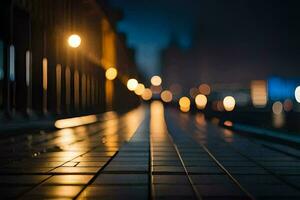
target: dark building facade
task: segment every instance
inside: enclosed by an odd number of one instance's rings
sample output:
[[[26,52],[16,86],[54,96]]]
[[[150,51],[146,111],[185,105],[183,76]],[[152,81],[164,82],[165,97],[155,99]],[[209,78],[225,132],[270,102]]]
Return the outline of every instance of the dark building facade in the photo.
[[[136,105],[138,101],[136,97],[128,93],[123,81],[128,77],[133,77],[137,75],[133,52],[126,44],[126,38],[116,31],[115,26],[117,22],[118,16],[104,1],[86,0],[2,0],[1,4],[0,59],[0,99],[1,111],[11,116],[43,114],[50,115],[70,115],[82,113],[99,112],[118,107]],[[119,72],[119,78],[110,83],[110,87],[106,88],[105,70],[110,67],[116,67]],[[70,48],[67,43],[68,37],[72,34],[80,35],[81,45],[77,48]],[[120,94],[127,96],[128,102],[124,103],[116,100],[115,96]],[[113,97],[107,98],[108,94]]]

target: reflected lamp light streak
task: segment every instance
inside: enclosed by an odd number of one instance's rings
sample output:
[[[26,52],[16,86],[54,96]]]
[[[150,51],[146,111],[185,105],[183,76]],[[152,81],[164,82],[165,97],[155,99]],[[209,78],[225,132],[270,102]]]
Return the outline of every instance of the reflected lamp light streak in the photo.
[[[78,117],[63,119],[57,120],[54,125],[55,125],[55,127],[60,129],[65,128],[67,128],[79,126],[93,123],[97,121],[97,116],[95,115],[89,115],[87,116]]]

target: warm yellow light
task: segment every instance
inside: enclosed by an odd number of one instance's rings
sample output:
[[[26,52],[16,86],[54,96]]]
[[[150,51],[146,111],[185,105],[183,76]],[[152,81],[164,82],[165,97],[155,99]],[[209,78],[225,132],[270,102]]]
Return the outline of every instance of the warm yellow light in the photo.
[[[67,128],[72,127],[79,126],[96,122],[97,120],[97,116],[95,115],[87,115],[89,116],[77,117],[72,118],[57,120],[55,123],[55,127],[58,128]]]
[[[129,79],[127,82],[127,87],[130,91],[134,91],[137,87],[138,85],[138,81],[135,79]]]
[[[298,86],[297,88],[296,86],[295,93],[295,98],[298,103],[300,103],[300,86]]]
[[[68,41],[69,46],[73,48],[75,48],[79,47],[81,43],[81,39],[79,35],[75,34],[71,34],[73,35],[69,36]]]
[[[110,68],[108,68],[105,73],[105,75],[108,80],[113,80],[117,77],[117,73],[119,73],[116,71],[118,70],[112,67]]]
[[[165,103],[170,102],[171,102],[173,98],[173,97],[172,93],[168,90],[166,90],[161,93],[161,97],[162,101],[167,102]]]
[[[188,107],[180,107],[180,110],[183,112],[188,112],[190,109],[189,105]]]
[[[276,102],[272,105],[272,109],[273,113],[277,115],[281,114],[283,110],[283,106],[281,102],[278,101]]]
[[[155,86],[160,86],[162,82],[162,81],[161,77],[160,77],[156,75],[157,76],[153,76],[151,79],[151,84]]]
[[[142,99],[147,101],[148,99],[149,101],[152,97],[152,93],[151,89],[147,88],[146,88],[143,93],[142,95]]]
[[[205,95],[201,94],[200,94],[196,96],[195,101],[196,105],[198,109],[204,109],[206,107],[207,101],[207,97]]]
[[[145,87],[142,83],[139,83],[134,91],[136,93],[134,94],[141,95],[144,93]]]
[[[226,96],[223,100],[223,104],[224,108],[226,111],[230,111],[234,110],[235,105],[235,101],[234,97],[230,96]]]
[[[201,94],[208,95],[211,93],[211,90],[208,84],[201,84],[198,89],[199,89],[199,91]]]
[[[268,99],[267,94],[267,82],[264,80],[255,80],[251,82],[251,96],[252,102],[255,107],[265,107],[267,104]]]
[[[181,97],[179,101],[179,102],[180,107],[187,108],[185,107],[190,107],[190,101],[188,97]]]

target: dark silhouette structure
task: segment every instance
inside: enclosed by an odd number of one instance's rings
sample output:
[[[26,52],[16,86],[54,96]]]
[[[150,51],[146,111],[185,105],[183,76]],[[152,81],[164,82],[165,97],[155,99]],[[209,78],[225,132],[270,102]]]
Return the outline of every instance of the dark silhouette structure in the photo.
[[[104,111],[113,108],[128,107],[138,104],[137,98],[128,92],[123,82],[128,77],[138,76],[134,59],[134,51],[126,46],[126,37],[115,29],[116,22],[120,19],[122,13],[112,10],[104,1],[84,0],[51,0],[35,1],[27,0],[23,1],[3,0],[1,4],[0,59],[0,100],[1,110],[10,116],[45,114],[64,115],[79,114]],[[109,84],[105,78],[105,68],[114,67],[118,70],[120,77]],[[71,48],[66,41],[71,34],[78,34],[82,41],[78,48]],[[117,101],[119,96],[126,96],[126,102]]]

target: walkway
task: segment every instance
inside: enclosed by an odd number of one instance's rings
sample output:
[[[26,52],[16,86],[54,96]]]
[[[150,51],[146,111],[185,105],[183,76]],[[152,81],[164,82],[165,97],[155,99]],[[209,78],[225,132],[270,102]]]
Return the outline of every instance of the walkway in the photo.
[[[160,101],[152,102],[150,107],[144,106],[120,116],[111,112],[105,114],[99,122],[74,128],[67,128],[51,133],[47,133],[42,131],[38,134],[31,134],[24,131],[24,134],[0,140],[0,188],[3,198],[36,199],[158,199],[293,199],[300,199],[300,151],[289,147],[240,135],[226,129],[222,129],[206,121],[202,114],[192,115],[182,113],[172,108],[164,108]]]

